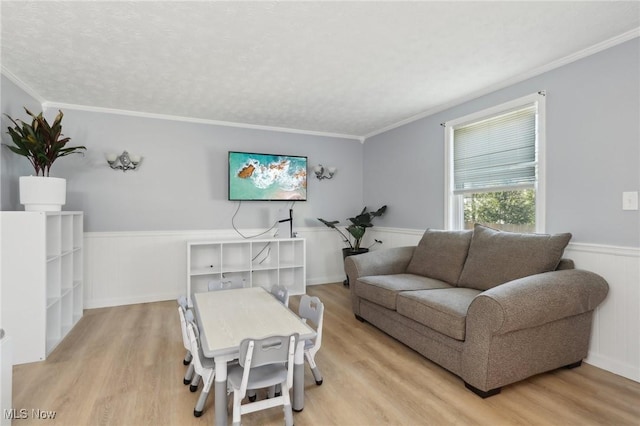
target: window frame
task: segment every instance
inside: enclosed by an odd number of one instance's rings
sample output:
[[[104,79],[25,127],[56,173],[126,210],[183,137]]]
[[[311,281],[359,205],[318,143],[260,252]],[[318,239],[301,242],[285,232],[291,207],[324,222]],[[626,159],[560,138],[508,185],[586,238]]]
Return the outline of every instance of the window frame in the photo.
[[[546,137],[546,91],[536,93],[525,96],[443,123],[445,135],[445,147],[444,152],[445,158],[444,177],[445,189],[444,193],[445,219],[445,229],[452,230],[460,230],[464,228],[463,194],[454,195],[454,181],[453,174],[454,170],[453,157],[454,129],[479,121],[484,120],[500,115],[534,104],[536,108],[536,181],[534,185],[536,199],[535,220],[535,233],[544,233],[546,228]],[[505,188],[496,188],[497,192]]]

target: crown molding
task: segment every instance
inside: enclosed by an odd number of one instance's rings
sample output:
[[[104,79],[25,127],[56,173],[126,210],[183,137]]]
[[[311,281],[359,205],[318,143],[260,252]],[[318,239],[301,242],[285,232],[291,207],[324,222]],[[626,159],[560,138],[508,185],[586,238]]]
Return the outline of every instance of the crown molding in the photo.
[[[362,137],[363,142],[369,138],[443,111],[488,94],[526,80],[552,70],[587,57],[630,40],[640,37],[640,27],[638,27],[619,35],[549,63],[493,85],[425,111],[374,131]]]
[[[3,65],[0,69],[0,73],[5,76],[11,81],[41,104],[43,109],[50,108],[60,108],[91,112],[95,112],[165,120],[230,127],[279,132],[301,134],[324,137],[348,139],[364,142],[364,137],[357,135],[353,135],[288,128],[272,126],[256,125],[216,120],[194,118],[170,115],[109,108],[91,106],[50,101],[46,100],[21,79]]]
[[[65,103],[47,101],[43,103],[43,108],[62,108],[90,112],[94,112],[129,116],[156,119],[202,124],[230,127],[258,130],[300,134],[325,137],[348,139],[362,141],[361,136],[307,130],[281,127],[232,122],[171,115],[118,109]]]
[[[3,65],[0,68],[0,73],[6,77],[12,82],[25,92],[32,97],[42,105],[47,101],[41,96],[33,89],[26,83],[14,74]]]

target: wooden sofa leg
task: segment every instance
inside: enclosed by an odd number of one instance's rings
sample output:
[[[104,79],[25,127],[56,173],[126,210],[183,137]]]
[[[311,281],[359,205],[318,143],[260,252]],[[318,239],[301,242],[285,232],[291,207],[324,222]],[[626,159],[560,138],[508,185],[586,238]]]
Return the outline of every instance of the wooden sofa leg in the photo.
[[[500,387],[487,391],[483,391],[465,382],[465,387],[473,392],[477,395],[484,399],[498,394],[502,391]]]
[[[564,366],[564,368],[569,369],[577,368],[577,367],[581,366],[582,362],[582,360],[581,360],[574,363]]]
[[[356,314],[354,314],[356,319],[361,322],[365,322],[365,319],[360,316]]]

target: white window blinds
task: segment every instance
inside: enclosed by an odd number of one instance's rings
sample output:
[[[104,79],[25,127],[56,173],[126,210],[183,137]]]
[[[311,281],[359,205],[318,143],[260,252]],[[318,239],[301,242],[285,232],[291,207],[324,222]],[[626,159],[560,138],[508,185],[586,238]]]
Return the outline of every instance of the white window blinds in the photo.
[[[519,188],[534,187],[536,179],[536,103],[520,109],[469,124],[454,128],[454,159],[454,195],[469,192],[512,190]]]

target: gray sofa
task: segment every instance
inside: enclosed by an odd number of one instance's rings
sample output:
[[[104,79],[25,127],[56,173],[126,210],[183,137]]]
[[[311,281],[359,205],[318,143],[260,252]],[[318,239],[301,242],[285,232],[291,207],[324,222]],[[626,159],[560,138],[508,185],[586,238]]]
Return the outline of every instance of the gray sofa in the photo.
[[[378,250],[345,258],[345,269],[349,279],[353,312],[357,319],[370,323],[463,379],[466,387],[483,398],[499,393],[502,387],[534,375],[562,367],[576,368],[587,355],[594,309],[605,299],[609,286],[602,277],[587,271],[574,269],[573,261],[561,258],[572,234],[543,235],[502,232],[476,224],[474,231],[442,231],[428,229],[417,246]]]

